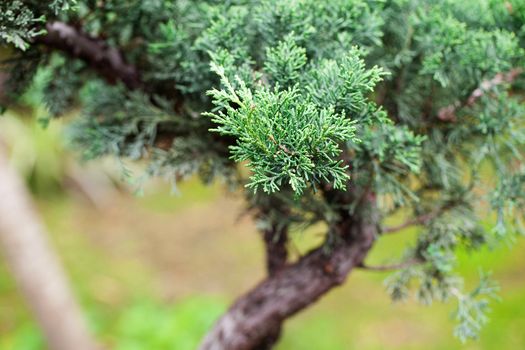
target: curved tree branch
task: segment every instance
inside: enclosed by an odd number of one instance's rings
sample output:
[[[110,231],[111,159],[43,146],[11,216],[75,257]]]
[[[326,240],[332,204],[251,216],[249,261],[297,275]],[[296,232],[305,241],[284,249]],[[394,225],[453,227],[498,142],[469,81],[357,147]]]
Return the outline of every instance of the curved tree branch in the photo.
[[[104,40],[92,37],[80,30],[68,24],[58,21],[46,23],[47,34],[35,37],[34,42],[43,45],[52,49],[61,51],[74,58],[77,58],[83,61],[90,67],[97,71],[104,79],[113,84],[117,82],[121,82],[128,88],[132,90],[140,88],[144,88],[140,74],[136,67],[126,62],[122,53],[116,48],[110,47]]]
[[[266,267],[268,275],[273,275],[285,267],[288,259],[288,250],[287,246],[288,240],[288,223],[284,219],[290,214],[289,209],[282,201],[275,197],[269,196],[253,205],[256,209],[256,218],[264,222],[264,227],[260,230],[264,243],[266,259]]]
[[[348,214],[334,225],[325,243],[301,258],[295,263],[287,266],[261,282],[253,289],[238,299],[235,303],[218,321],[202,342],[200,350],[227,350],[269,349],[273,344],[264,343],[268,336],[274,334],[275,330],[280,328],[285,320],[313,303],[333,288],[342,284],[352,269],[360,265],[371,248],[377,233],[377,225],[371,217],[362,213],[357,213],[351,218]]]
[[[140,67],[131,64],[126,61],[124,52],[118,48],[109,46],[104,39],[93,37],[72,25],[58,21],[46,23],[46,34],[35,37],[32,42],[52,50],[60,51],[72,58],[81,60],[110,84],[121,83],[130,90],[141,90],[153,98],[151,103],[155,104],[154,96],[160,96],[172,102],[174,109],[179,112],[183,110],[184,99],[181,93],[175,87],[175,82],[153,84],[143,80]],[[164,130],[159,128],[155,146],[162,149],[169,149],[175,137],[181,135],[168,128]],[[231,138],[213,133],[211,139],[221,146],[220,152],[228,152],[227,147],[235,142]]]
[[[287,247],[288,239],[288,227],[285,225],[272,224],[270,228],[263,230],[262,234],[265,246],[266,262],[266,267],[268,276],[273,276],[283,269],[286,265],[288,257],[288,251]],[[279,340],[282,332],[282,326],[276,325],[271,332],[268,333],[267,336],[262,339],[256,348],[260,350],[269,349]]]

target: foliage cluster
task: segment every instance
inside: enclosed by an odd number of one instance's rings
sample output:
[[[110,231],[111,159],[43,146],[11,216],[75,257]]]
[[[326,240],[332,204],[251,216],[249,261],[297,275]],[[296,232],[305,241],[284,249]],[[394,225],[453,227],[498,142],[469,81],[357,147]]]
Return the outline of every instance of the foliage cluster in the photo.
[[[73,124],[71,134],[75,145],[88,159],[109,154],[122,158],[149,159],[149,174],[166,174],[173,179],[199,173],[208,181],[220,175],[235,185],[245,185],[252,200],[259,203],[271,198],[280,203],[260,218],[308,225],[324,221],[329,227],[341,209],[352,212],[357,202],[340,209],[315,192],[321,188],[355,188],[375,192],[382,219],[399,212],[415,217],[434,212],[404,258],[419,263],[391,276],[388,288],[394,298],[407,297],[410,284],[416,282],[418,298],[423,301],[458,299],[457,335],[463,339],[475,337],[484,318],[485,302],[475,302],[482,291],[493,291],[484,282],[477,292],[463,293],[454,268],[455,253],[459,247],[474,249],[512,237],[507,218],[523,226],[523,196],[525,181],[523,169],[525,108],[522,100],[523,78],[509,79],[524,70],[525,7],[521,1],[480,0],[462,3],[451,0],[311,0],[211,1],[115,0],[102,2],[88,0],[75,2],[54,1],[50,7],[34,2],[1,2],[0,39],[26,51],[17,53],[7,66],[18,73],[11,75],[13,94],[20,95],[30,78],[49,70],[57,79],[48,79],[42,91],[51,116],[57,116],[76,106],[82,106],[82,117]],[[143,83],[148,89],[130,91],[102,80],[83,63],[28,43],[42,31],[43,18],[82,24],[83,31],[122,49],[128,62],[140,68]],[[499,219],[495,230],[485,230],[478,222],[490,210],[497,212]],[[486,166],[494,175],[494,183],[482,183],[479,173]],[[246,161],[251,173],[248,177],[234,163]],[[175,135],[175,140],[166,146],[160,142],[165,135]],[[290,209],[285,214],[277,209],[284,206]],[[252,196],[259,188],[266,194]]]

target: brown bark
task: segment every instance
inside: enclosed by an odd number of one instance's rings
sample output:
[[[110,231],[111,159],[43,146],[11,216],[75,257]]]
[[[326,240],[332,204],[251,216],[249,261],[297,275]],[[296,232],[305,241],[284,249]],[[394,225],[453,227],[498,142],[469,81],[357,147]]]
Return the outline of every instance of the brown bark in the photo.
[[[288,227],[284,225],[274,224],[270,228],[263,230],[262,234],[265,245],[266,261],[266,267],[268,276],[272,276],[282,270],[286,265],[288,257],[288,251],[287,247],[288,239]],[[282,332],[282,328],[280,325],[276,325],[260,342],[254,349],[261,350],[271,349],[275,343],[279,340]]]
[[[50,22],[46,24],[47,34],[35,38],[36,43],[45,45],[50,48],[64,52],[72,57],[80,59],[87,63],[90,67],[96,70],[103,78],[112,83],[121,82],[128,88],[133,90],[142,87],[142,83],[140,75],[137,69],[133,65],[126,63],[122,53],[118,49],[111,47],[103,40],[91,37],[80,30],[68,24],[56,21],[58,22]]]
[[[265,245],[267,271],[269,275],[273,275],[285,267],[288,256],[288,251],[286,246],[288,239],[288,230],[286,226],[275,225],[267,229],[262,232]]]
[[[99,348],[90,335],[80,309],[71,292],[64,273],[55,255],[47,242],[44,228],[31,203],[30,197],[20,179],[9,166],[0,144],[0,245],[10,268],[31,309],[34,313],[42,329],[50,349],[57,350],[94,350]]]
[[[377,234],[377,225],[373,217],[360,212],[351,217],[346,213],[337,224],[333,226],[329,237],[323,246],[316,248],[296,262],[285,267],[273,275],[269,276],[250,291],[236,301],[226,313],[217,322],[213,328],[207,335],[200,346],[200,350],[248,350],[264,348],[265,341],[279,329],[285,320],[313,303],[333,288],[341,285],[354,267],[360,266],[371,247]],[[265,348],[269,348],[274,344],[270,344]]]
[[[71,57],[81,60],[91,69],[95,71],[110,84],[114,84],[120,82],[130,90],[142,90],[147,94],[152,96],[156,95],[161,96],[171,101],[176,110],[182,111],[183,99],[180,93],[175,87],[176,83],[172,81],[153,84],[143,81],[140,68],[126,61],[125,54],[120,48],[110,47],[104,39],[91,36],[75,26],[59,21],[46,23],[46,34],[34,38],[34,43],[39,44],[49,49],[62,52]],[[153,104],[157,102],[152,99]]]

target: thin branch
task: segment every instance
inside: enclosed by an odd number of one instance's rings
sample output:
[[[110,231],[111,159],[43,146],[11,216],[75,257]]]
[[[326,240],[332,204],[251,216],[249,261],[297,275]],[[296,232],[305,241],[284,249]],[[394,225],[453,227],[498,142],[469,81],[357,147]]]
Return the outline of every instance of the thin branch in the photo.
[[[495,75],[492,79],[483,81],[478,88],[475,89],[465,101],[461,102],[457,101],[451,105],[441,108],[438,112],[437,118],[442,121],[447,122],[455,122],[457,118],[456,112],[461,108],[473,106],[479,99],[494,87],[507,83],[512,83],[518,76],[524,72],[524,69],[520,68],[515,68],[507,72],[502,72]]]
[[[430,212],[408,220],[401,224],[395,226],[382,228],[382,234],[388,234],[395,233],[409,227],[417,225],[424,225],[434,219],[442,213],[446,208],[444,207],[440,207]]]
[[[396,270],[403,269],[424,263],[424,261],[420,259],[414,258],[397,264],[387,265],[370,266],[363,263],[357,267],[364,270],[375,271],[391,271]]]

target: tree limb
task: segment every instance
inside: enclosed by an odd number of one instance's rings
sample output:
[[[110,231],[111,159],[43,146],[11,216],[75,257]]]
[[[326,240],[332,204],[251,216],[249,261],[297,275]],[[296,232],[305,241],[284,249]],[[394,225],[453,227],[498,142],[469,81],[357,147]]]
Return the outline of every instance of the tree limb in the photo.
[[[97,71],[104,79],[113,84],[117,82],[121,82],[128,88],[132,90],[144,87],[140,74],[136,67],[126,62],[122,53],[116,48],[110,47],[104,40],[92,37],[80,30],[68,24],[58,21],[46,23],[47,34],[35,37],[34,42],[43,45],[52,49],[61,51],[74,58],[82,60],[90,67]]]
[[[351,217],[347,215],[334,225],[325,244],[313,250],[301,258],[295,263],[288,265],[273,275],[268,277],[246,294],[238,299],[235,303],[217,322],[213,328],[207,335],[200,346],[200,350],[230,350],[269,349],[273,344],[266,345],[263,341],[281,327],[283,322],[288,318],[312,304],[333,288],[342,284],[353,268],[360,265],[371,248],[377,233],[377,225],[370,217],[360,212]]]
[[[288,251],[287,247],[288,239],[288,225],[280,225],[276,223],[272,223],[269,227],[261,231],[265,249],[266,264],[267,276],[273,276],[283,269],[286,265],[288,257]],[[279,339],[282,332],[282,326],[276,324],[268,334],[259,341],[256,348],[259,350],[270,349]]]
[[[507,83],[512,83],[524,70],[521,68],[515,68],[507,72],[502,72],[495,75],[492,79],[483,81],[478,88],[475,89],[465,101],[461,102],[457,101],[450,105],[439,109],[437,117],[440,120],[446,122],[455,122],[457,118],[456,112],[461,108],[473,106],[482,96],[494,87]]]
[[[46,232],[32,205],[31,200],[22,182],[10,166],[0,144],[0,247],[5,255],[6,260],[31,310],[35,315],[50,349],[57,350],[95,350],[100,349],[97,343],[91,336],[81,310],[70,289],[64,271],[46,238]]]
[[[409,227],[417,225],[423,225],[427,223],[435,218],[441,214],[444,209],[443,207],[434,210],[430,212],[408,220],[398,225],[390,227],[386,227],[382,229],[381,233],[386,234],[395,233]]]
[[[161,96],[171,102],[175,111],[182,113],[184,101],[182,94],[175,87],[175,82],[153,83],[143,81],[140,68],[127,62],[124,53],[120,49],[109,46],[104,39],[93,37],[72,25],[58,21],[46,23],[46,34],[35,37],[32,43],[62,52],[70,57],[83,61],[88,67],[96,72],[110,84],[121,83],[130,90],[141,90],[152,97],[152,103],[156,104],[153,95]],[[170,148],[175,137],[181,135],[168,128],[164,130],[159,128],[155,146],[165,150]],[[236,142],[229,137],[213,133],[211,139],[222,147],[219,151],[229,155],[228,146]]]
[[[254,197],[255,202],[252,205],[252,209],[255,209],[255,217],[263,223],[261,231],[262,238],[264,243],[266,259],[266,267],[268,275],[274,275],[286,265],[288,257],[288,250],[287,246],[288,240],[288,224],[285,219],[290,214],[288,206],[275,196]]]
[[[288,256],[288,251],[286,245],[288,241],[288,227],[284,225],[279,225],[275,224],[270,227],[263,230],[262,234],[265,245],[267,271],[269,275],[273,275],[283,268],[286,264]]]

